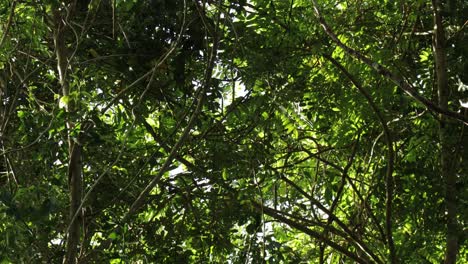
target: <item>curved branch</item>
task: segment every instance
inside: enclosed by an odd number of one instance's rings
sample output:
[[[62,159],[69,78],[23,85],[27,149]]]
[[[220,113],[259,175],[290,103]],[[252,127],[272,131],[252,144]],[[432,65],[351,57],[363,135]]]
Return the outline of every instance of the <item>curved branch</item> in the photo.
[[[306,192],[296,184],[283,175],[282,174],[281,179],[293,187],[305,197],[310,200],[310,202],[318,208],[327,215],[329,219],[331,219],[339,225],[343,230],[345,232],[351,237],[362,250],[378,263],[383,263],[367,246],[363,241],[357,237],[355,233],[354,233],[334,214],[311,195]]]
[[[275,210],[257,203],[258,202],[251,201],[256,209],[290,226],[301,231],[310,236],[315,238],[333,248],[358,263],[366,264],[369,262],[342,246],[326,238],[326,237],[315,231],[310,229],[302,224],[288,218],[280,214]]]
[[[338,205],[338,203],[341,198],[343,193],[347,178],[347,173],[353,162],[358,148],[360,138],[360,134],[358,134],[358,137],[356,141],[353,145],[352,153],[350,157],[346,166],[345,167],[341,177],[341,182],[335,197],[330,208],[330,212],[333,213]],[[325,248],[324,245],[320,245],[320,263],[324,263],[323,257]],[[330,226],[333,222],[332,218],[328,218],[327,221],[326,226]],[[323,235],[327,238],[328,234],[327,230],[324,230]]]
[[[317,19],[327,35],[341,48],[348,54],[353,57],[359,60],[365,64],[372,68],[379,74],[391,81],[399,87],[411,97],[422,104],[430,110],[446,116],[453,118],[462,122],[466,125],[468,125],[468,117],[458,113],[440,107],[428,99],[422,96],[406,81],[402,78],[385,67],[377,62],[370,59],[358,51],[349,47],[339,40],[338,38],[327,23],[321,13],[318,7],[316,0],[312,0],[313,6]]]
[[[385,139],[388,151],[387,156],[386,184],[386,225],[387,241],[390,253],[390,258],[392,263],[396,263],[396,254],[393,240],[392,229],[392,206],[394,187],[393,178],[394,156],[394,151],[392,135],[391,136],[390,130],[381,112],[377,106],[373,101],[370,95],[362,86],[340,63],[330,56],[326,55],[322,55],[327,59],[345,75],[353,84],[364,96],[373,110],[380,122],[384,131]]]

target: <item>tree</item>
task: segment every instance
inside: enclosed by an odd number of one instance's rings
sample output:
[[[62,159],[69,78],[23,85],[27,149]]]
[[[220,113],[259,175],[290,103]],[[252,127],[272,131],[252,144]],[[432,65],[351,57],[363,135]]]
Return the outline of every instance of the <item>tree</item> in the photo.
[[[26,2],[13,0],[0,3],[2,26],[0,32],[1,143],[0,210],[0,254],[4,263],[116,263],[120,262],[177,263],[205,262],[260,263],[401,263],[454,263],[467,255],[467,159],[466,155],[468,111],[460,105],[466,99],[467,65],[465,3],[449,2],[361,1],[191,1],[185,0]]]

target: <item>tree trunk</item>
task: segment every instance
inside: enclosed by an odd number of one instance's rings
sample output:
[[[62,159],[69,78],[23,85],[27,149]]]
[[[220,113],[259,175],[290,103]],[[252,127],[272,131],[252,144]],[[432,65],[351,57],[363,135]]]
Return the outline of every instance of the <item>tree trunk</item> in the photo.
[[[82,176],[81,153],[81,148],[78,138],[73,139],[71,132],[74,128],[75,124],[71,119],[66,121],[69,153],[68,172],[69,200],[70,204],[69,209],[69,226],[67,230],[66,253],[63,263],[70,264],[77,263],[78,257],[78,246],[80,242],[81,231],[80,222],[80,217],[74,217],[81,203],[82,189]],[[64,108],[67,113],[72,113],[76,110],[72,100],[70,97],[69,84],[67,79],[68,57],[65,35],[67,27],[60,11],[54,10],[55,27],[54,42],[56,52],[57,64],[57,70],[58,70],[62,96],[67,98]]]
[[[440,115],[439,137],[441,149],[440,148],[441,177],[445,182],[446,225],[446,241],[445,264],[456,264],[458,246],[457,221],[457,201],[456,178],[457,166],[455,149],[457,137],[456,125],[443,115]],[[433,45],[438,93],[438,103],[440,108],[444,110],[448,110],[448,105],[450,93],[449,88],[447,72],[447,59],[445,34],[443,25],[441,12],[442,8],[442,4],[440,0],[433,0],[434,24]]]

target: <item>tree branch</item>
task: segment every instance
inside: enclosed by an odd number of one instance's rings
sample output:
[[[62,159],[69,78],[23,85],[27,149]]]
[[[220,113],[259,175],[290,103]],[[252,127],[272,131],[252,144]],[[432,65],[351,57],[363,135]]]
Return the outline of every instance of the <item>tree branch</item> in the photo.
[[[124,223],[144,205],[147,197],[150,192],[156,185],[160,180],[166,170],[171,164],[173,160],[177,155],[178,150],[183,146],[188,136],[190,131],[202,109],[204,100],[208,89],[211,83],[211,78],[213,70],[215,64],[215,60],[219,44],[219,37],[216,32],[214,36],[213,46],[209,55],[207,67],[205,73],[203,86],[201,87],[198,95],[196,107],[191,116],[186,127],[182,133],[179,139],[173,147],[169,155],[156,176],[150,182],[133,203],[130,208],[128,212],[123,217],[121,222]]]
[[[141,121],[148,132],[152,136],[156,143],[157,143],[166,151],[170,153],[171,149],[167,144],[163,142],[162,138],[154,131],[153,127],[144,120]],[[174,157],[174,158],[183,164],[188,168],[194,171],[199,171],[200,173],[201,169],[186,159],[182,156],[178,154]]]
[[[292,227],[301,231],[310,236],[315,238],[342,253],[349,258],[359,263],[364,264],[370,263],[344,247],[330,240],[319,233],[310,229],[302,224],[292,220],[280,214],[275,210],[271,208],[264,206],[254,201],[252,203],[257,210],[270,216]]]
[[[64,259],[64,263],[71,264],[78,262],[78,247],[81,235],[81,228],[79,219],[81,199],[82,193],[82,179],[81,148],[79,140],[73,139],[72,132],[75,125],[73,121],[69,119],[66,122],[69,154],[68,173],[69,199],[69,227],[66,231],[67,238],[66,241],[66,254]],[[75,1],[70,4],[70,9],[65,19],[62,11],[58,9],[53,11],[55,27],[54,38],[54,43],[57,62],[57,68],[59,75],[59,81],[63,97],[67,97],[70,95],[69,84],[67,79],[68,57],[66,43],[66,34],[68,29],[67,25],[64,21],[71,15]],[[72,113],[76,110],[73,102],[73,98],[65,105],[65,112]]]
[[[12,24],[14,13],[17,1],[18,0],[13,0],[13,2],[11,5],[10,11],[6,27],[3,33],[3,35],[0,41],[0,47],[3,45],[6,38],[8,34]]]
[[[330,56],[326,55],[322,55],[326,58],[346,76],[353,84],[364,96],[373,110],[380,122],[382,126],[384,132],[387,149],[387,159],[386,182],[386,233],[387,243],[389,248],[390,256],[392,263],[396,263],[396,253],[393,240],[392,227],[392,207],[394,187],[393,173],[394,163],[394,149],[392,135],[386,121],[381,112],[377,106],[373,101],[370,95],[362,86],[340,63]]]
[[[326,22],[320,11],[316,0],[312,0],[313,6],[317,19],[327,35],[341,48],[348,54],[353,57],[359,60],[370,67],[374,69],[377,73],[391,81],[399,87],[411,97],[425,106],[430,110],[446,116],[453,118],[462,122],[466,125],[468,125],[468,118],[461,114],[440,107],[436,104],[424,97],[419,94],[408,82],[385,67],[377,62],[373,61],[356,50],[349,47],[339,40],[332,30]]]
[[[293,187],[305,197],[310,200],[310,202],[318,208],[334,221],[343,229],[343,231],[347,233],[365,253],[372,257],[377,263],[383,263],[369,248],[364,242],[360,239],[334,214],[324,206],[316,199],[312,196],[303,190],[296,184],[283,175],[282,174],[281,179]]]

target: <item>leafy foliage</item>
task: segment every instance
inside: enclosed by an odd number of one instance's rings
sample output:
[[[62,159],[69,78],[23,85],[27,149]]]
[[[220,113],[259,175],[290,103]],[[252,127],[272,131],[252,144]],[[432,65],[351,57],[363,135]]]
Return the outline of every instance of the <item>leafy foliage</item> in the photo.
[[[433,7],[424,1],[275,1],[253,0],[220,1],[156,0],[132,1],[21,1],[13,0],[0,2],[0,78],[0,154],[0,258],[2,263],[59,263],[66,259],[73,216],[69,214],[73,184],[69,178],[74,146],[81,146],[81,203],[75,215],[80,223],[76,256],[71,263],[306,263],[397,263],[438,263],[445,258],[447,229],[447,184],[441,164],[447,146],[456,181],[457,252],[460,262],[468,255],[467,156],[466,109],[460,106],[467,94],[467,24],[463,17],[468,3],[442,5],[449,94],[448,109],[451,132],[443,136],[445,116],[402,91],[403,82],[433,105],[439,105],[437,55],[433,45]],[[58,34],[65,44],[66,68],[60,68]],[[397,85],[377,64],[403,79]]]

